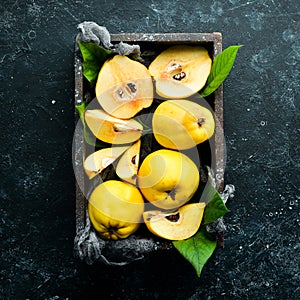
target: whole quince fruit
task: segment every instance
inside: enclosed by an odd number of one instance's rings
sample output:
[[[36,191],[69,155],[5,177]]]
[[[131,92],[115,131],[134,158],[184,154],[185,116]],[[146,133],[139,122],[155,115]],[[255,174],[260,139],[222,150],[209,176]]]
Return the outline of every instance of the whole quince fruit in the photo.
[[[128,183],[115,180],[110,180],[102,183],[96,187],[89,198],[88,211],[90,220],[94,228],[103,239],[109,239],[116,240],[120,238],[126,238],[137,230],[141,222],[143,211],[144,213],[144,201],[142,195],[136,187]]]
[[[138,185],[145,198],[154,205],[160,208],[167,209],[173,209],[181,206],[190,200],[198,188],[200,178],[198,170],[194,162],[186,155],[176,151],[165,149],[161,149],[149,154],[143,161],[138,172]]]
[[[151,76],[147,68],[142,63],[132,60],[125,56],[115,55],[111,60],[107,60],[102,67],[99,73],[96,85],[96,96],[99,103],[104,110],[111,115],[118,118],[127,119],[132,117],[142,109],[151,105],[153,101],[153,85]]]
[[[177,45],[169,48],[158,55],[150,65],[149,70],[156,82],[156,91],[158,95],[167,98],[185,98],[196,93],[204,87],[211,70],[212,60],[209,55],[207,50],[203,47],[197,46]]]
[[[213,135],[215,128],[215,123],[214,118],[210,110],[196,103],[189,100],[168,100],[161,103],[155,110],[152,121],[154,135],[158,143],[167,148],[180,150],[189,149],[209,139]]]
[[[160,237],[171,240],[181,240],[186,239],[194,235],[198,230],[200,226],[202,219],[205,206],[204,202],[199,203],[195,203],[187,204],[181,207],[176,211],[171,213],[167,213],[160,211],[155,210],[147,211],[143,213],[144,220],[147,227],[152,233]]]

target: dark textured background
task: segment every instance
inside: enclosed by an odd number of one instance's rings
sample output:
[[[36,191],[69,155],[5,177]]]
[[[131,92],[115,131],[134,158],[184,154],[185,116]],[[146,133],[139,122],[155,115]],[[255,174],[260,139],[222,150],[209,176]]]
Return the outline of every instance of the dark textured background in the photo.
[[[299,299],[299,208],[300,194],[298,177],[300,160],[299,155],[300,9],[298,0],[216,1],[137,1],[76,1],[9,0],[0,2],[0,29],[1,167],[0,191],[1,203],[0,237],[1,241],[0,299],[229,299]],[[226,183],[233,183],[236,187],[236,197],[227,204],[231,211],[226,218],[228,229],[225,236],[225,249],[219,249],[205,267],[199,280],[192,269],[175,251],[164,257],[153,255],[141,262],[122,268],[111,268],[104,266],[87,267],[74,259],[72,253],[75,223],[74,181],[71,156],[71,145],[73,133],[73,37],[77,32],[76,25],[85,20],[94,21],[107,27],[111,33],[130,32],[206,32],[219,31],[223,33],[223,48],[235,44],[243,44],[231,73],[224,85],[225,132],[227,145]]]

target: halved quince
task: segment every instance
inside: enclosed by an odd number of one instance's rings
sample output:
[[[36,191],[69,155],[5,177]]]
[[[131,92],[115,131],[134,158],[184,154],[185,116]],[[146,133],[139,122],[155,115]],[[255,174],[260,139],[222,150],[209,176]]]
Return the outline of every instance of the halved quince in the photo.
[[[163,101],[155,110],[152,121],[153,131],[155,137],[159,144],[167,148],[183,150],[181,149],[189,149],[209,139],[214,134],[215,128],[215,122],[214,117],[210,110],[207,108],[189,100],[179,99],[175,100],[171,100]]]
[[[111,164],[130,147],[128,146],[121,146],[123,147],[119,147],[105,148],[94,152],[87,157],[84,162],[84,169],[90,180]]]
[[[113,117],[109,115],[102,110],[87,110],[85,113],[85,120],[88,126],[92,132],[98,139],[108,143],[115,144],[122,144],[134,142],[140,138],[142,134],[143,128],[141,124],[135,120],[124,120]]]
[[[150,65],[149,70],[156,82],[156,91],[158,95],[167,98],[184,98],[194,94],[203,88],[206,82],[211,70],[212,61],[206,49],[200,46],[195,46],[177,45],[169,48],[158,55]]]
[[[143,217],[146,225],[149,230],[154,234],[165,239],[172,240],[181,240],[186,239],[194,235],[198,230],[200,226],[205,206],[204,202],[197,203],[187,204],[181,207],[175,212],[169,213],[165,213],[161,211],[147,211],[143,213]]]
[[[139,62],[132,60],[125,56],[117,55],[114,58],[105,62],[99,73],[96,85],[96,96],[100,104],[105,111],[115,117],[127,119],[132,117],[142,109],[151,105],[153,101],[153,85],[151,76],[147,68]]]
[[[119,177],[125,181],[135,185],[137,180],[137,175],[139,163],[140,151],[141,140],[139,140],[136,142],[131,146],[127,149],[120,159],[116,167],[116,173]]]

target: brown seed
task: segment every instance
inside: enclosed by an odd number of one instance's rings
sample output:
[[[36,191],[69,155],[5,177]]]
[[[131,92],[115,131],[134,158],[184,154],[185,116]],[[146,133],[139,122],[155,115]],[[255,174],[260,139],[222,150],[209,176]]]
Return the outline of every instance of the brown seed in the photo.
[[[173,78],[174,79],[180,81],[186,77],[185,71],[184,73],[183,71],[179,73],[174,75]]]
[[[177,214],[173,214],[165,217],[170,221],[173,222],[177,222],[178,221],[180,216],[179,213],[175,213]]]

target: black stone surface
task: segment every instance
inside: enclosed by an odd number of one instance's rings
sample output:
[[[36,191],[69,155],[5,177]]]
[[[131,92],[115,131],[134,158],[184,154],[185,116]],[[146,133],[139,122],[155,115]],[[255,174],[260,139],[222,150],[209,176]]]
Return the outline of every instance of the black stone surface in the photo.
[[[76,1],[9,0],[0,2],[0,48],[1,146],[0,189],[1,205],[0,236],[1,244],[0,299],[238,299],[300,299],[299,280],[299,160],[300,26],[300,9],[298,0],[216,1],[136,1]],[[226,182],[236,184],[236,197],[228,203],[231,213],[226,216],[225,248],[217,250],[204,269],[200,279],[196,277],[193,268],[173,250],[167,255],[152,255],[143,261],[121,268],[100,265],[89,267],[75,260],[72,253],[75,223],[74,181],[71,156],[73,129],[73,37],[77,32],[76,26],[85,19],[106,26],[111,33],[128,32],[206,32],[219,31],[223,33],[223,48],[235,44],[243,44],[231,74],[224,84],[225,130],[227,149]]]

